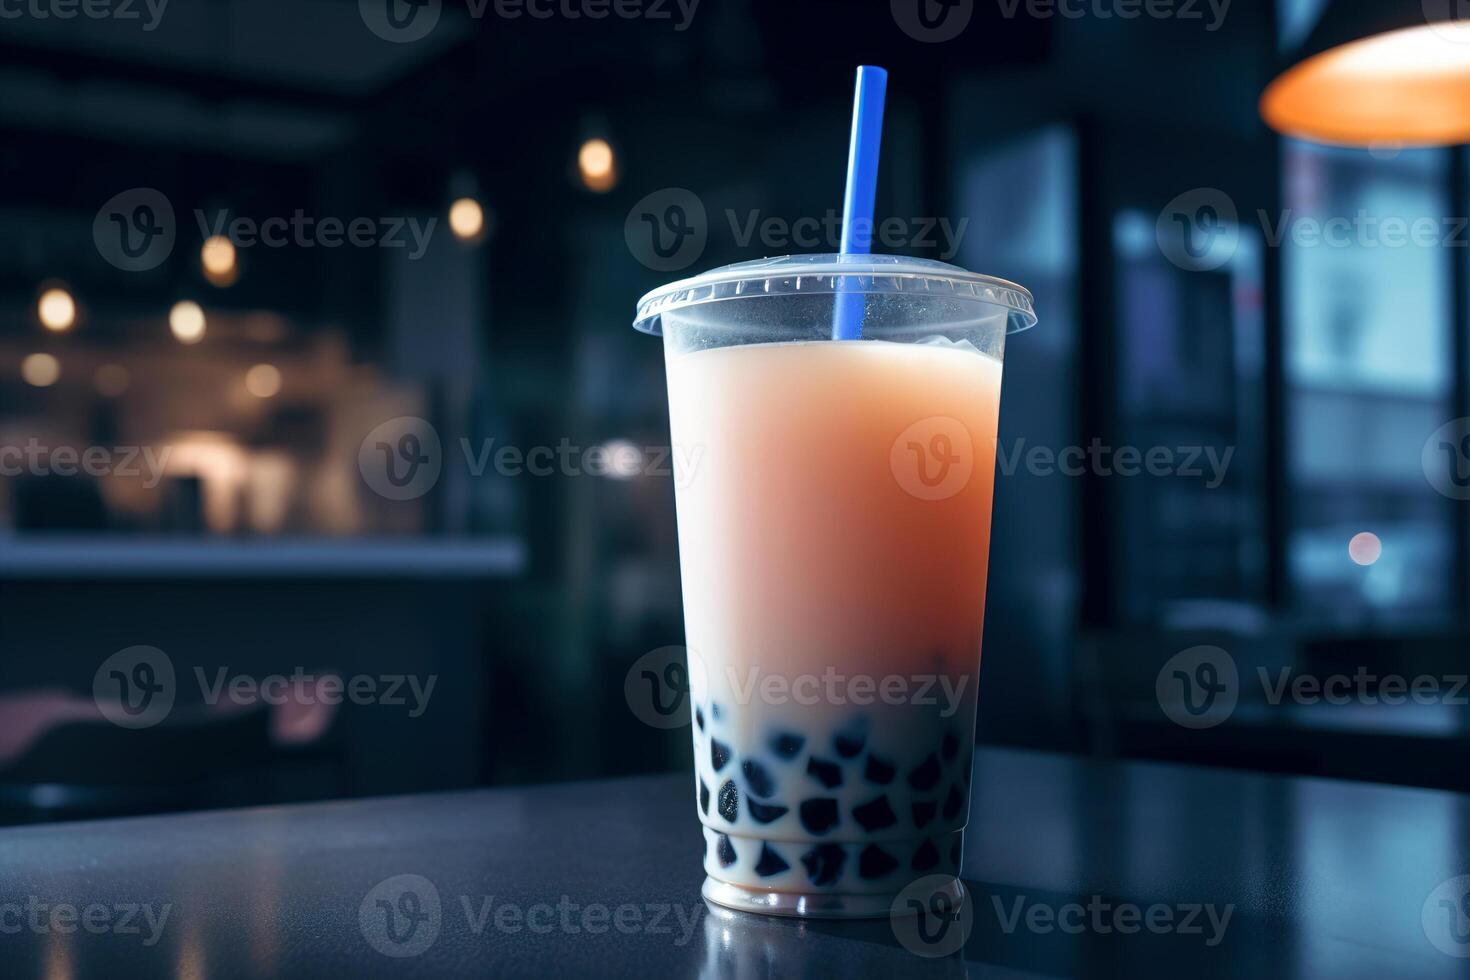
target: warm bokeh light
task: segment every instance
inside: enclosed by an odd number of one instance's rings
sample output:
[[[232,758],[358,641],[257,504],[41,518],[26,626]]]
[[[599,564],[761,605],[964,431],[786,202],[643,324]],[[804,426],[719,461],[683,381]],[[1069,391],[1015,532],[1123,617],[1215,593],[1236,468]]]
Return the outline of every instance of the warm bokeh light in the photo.
[[[475,241],[483,234],[485,227],[485,216],[481,204],[473,198],[463,197],[454,201],[449,210],[449,224],[456,237],[464,241]]]
[[[282,374],[273,364],[263,363],[251,367],[247,372],[245,378],[245,385],[250,394],[263,399],[274,397],[282,388]]]
[[[74,298],[65,288],[53,287],[45,290],[39,297],[37,307],[39,318],[44,328],[56,332],[62,332],[68,330],[75,324],[77,311]]]
[[[616,158],[612,147],[604,138],[588,139],[581,147],[578,156],[578,167],[584,184],[593,191],[606,192],[617,184]]]
[[[1448,22],[1393,31],[1333,48],[1296,65],[1272,82],[1261,99],[1260,111],[1267,124],[1286,135],[1323,142],[1360,146],[1388,143],[1411,145],[1443,145],[1470,142],[1470,23]]]
[[[94,375],[94,384],[98,392],[107,397],[117,397],[125,393],[130,385],[130,375],[126,368],[117,364],[103,364],[96,371]]]
[[[192,344],[202,340],[206,327],[206,316],[198,303],[190,300],[184,300],[176,303],[172,308],[169,315],[170,328],[176,338],[183,343]]]
[[[1349,543],[1348,549],[1351,559],[1360,566],[1366,566],[1374,564],[1380,557],[1382,552],[1382,544],[1378,536],[1370,532],[1361,532],[1353,537]]]
[[[238,259],[236,247],[228,237],[215,235],[206,239],[201,248],[201,265],[206,278],[211,284],[221,287],[228,286],[234,283],[238,276]]]
[[[21,364],[21,376],[27,383],[36,387],[48,387],[60,379],[61,364],[55,356],[45,353],[33,353],[24,358]]]

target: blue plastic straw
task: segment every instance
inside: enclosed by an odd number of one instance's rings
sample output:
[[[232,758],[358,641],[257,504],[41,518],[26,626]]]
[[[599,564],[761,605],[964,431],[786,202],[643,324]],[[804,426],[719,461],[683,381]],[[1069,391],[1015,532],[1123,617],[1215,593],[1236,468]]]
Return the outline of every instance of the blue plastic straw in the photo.
[[[845,255],[870,255],[875,209],[875,201],[888,73],[882,67],[860,66],[857,75],[844,211],[841,252]],[[866,296],[861,292],[838,292],[832,333],[834,340],[861,339]]]

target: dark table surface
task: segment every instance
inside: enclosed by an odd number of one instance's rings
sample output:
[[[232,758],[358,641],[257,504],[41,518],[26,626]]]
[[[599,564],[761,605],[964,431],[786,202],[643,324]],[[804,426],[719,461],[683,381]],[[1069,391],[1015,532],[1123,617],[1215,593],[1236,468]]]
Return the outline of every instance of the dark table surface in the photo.
[[[1470,829],[1470,797],[1442,792],[1151,763],[1106,763],[1028,751],[979,751],[965,861],[971,913],[962,953],[946,957],[921,956],[899,941],[890,922],[808,923],[715,911],[700,901],[700,837],[688,778],[680,776],[20,828],[0,830],[0,977],[532,977],[1051,976],[1470,977],[1470,901]]]

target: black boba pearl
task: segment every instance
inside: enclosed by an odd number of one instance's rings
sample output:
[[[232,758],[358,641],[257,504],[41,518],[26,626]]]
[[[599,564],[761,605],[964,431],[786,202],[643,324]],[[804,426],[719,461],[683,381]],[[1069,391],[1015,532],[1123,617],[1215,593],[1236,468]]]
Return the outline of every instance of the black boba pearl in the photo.
[[[834,750],[841,758],[853,758],[861,752],[866,742],[866,734],[859,731],[851,731],[835,734],[833,741]]]
[[[697,728],[702,731],[705,726],[705,721],[702,707],[696,706],[695,711],[695,720]]]
[[[769,772],[757,762],[747,760],[742,763],[742,768],[748,788],[752,794],[763,797],[770,797],[775,791],[775,783]]]
[[[936,866],[941,858],[932,841],[926,840],[915,853],[911,865],[913,870],[921,872],[926,871]]]
[[[813,798],[802,802],[799,809],[801,822],[808,832],[817,835],[825,833],[837,825],[840,819],[837,800],[829,798]]]
[[[797,734],[787,733],[780,733],[771,740],[772,751],[780,758],[788,760],[794,759],[801,751],[805,744],[805,737]]]
[[[891,826],[897,822],[897,818],[890,805],[886,795],[881,795],[874,799],[853,809],[853,817],[866,831],[871,832]]]
[[[838,764],[813,757],[808,760],[806,772],[829,789],[842,785],[843,779],[842,771]]]
[[[729,761],[731,757],[731,751],[729,747],[716,739],[711,738],[711,764],[715,772],[720,772]]]
[[[894,857],[875,845],[869,845],[859,854],[859,875],[866,879],[880,878],[894,871],[898,866],[898,862]]]
[[[951,731],[945,733],[942,743],[941,752],[945,760],[953,760],[958,750],[958,739],[954,733]]]
[[[701,811],[707,816],[709,812],[710,792],[708,787],[703,780],[699,780],[699,801]]]
[[[811,883],[818,886],[834,883],[840,877],[846,854],[842,846],[831,843],[818,845],[803,855],[801,860],[807,871]]]
[[[762,877],[770,877],[790,869],[790,864],[767,844],[763,843],[760,857],[755,867],[756,872]]]
[[[882,785],[886,785],[891,782],[895,774],[895,767],[891,764],[884,761],[874,754],[869,754],[865,764],[864,777],[870,782]]]
[[[953,820],[962,808],[965,801],[965,797],[958,784],[952,784],[943,806],[943,815],[946,820]]]
[[[739,792],[733,780],[727,780],[721,787],[718,794],[718,811],[723,818],[732,823],[736,821],[738,815],[739,801]]]
[[[950,856],[950,860],[953,866],[958,870],[961,864],[961,840],[957,839],[951,849]]]
[[[933,819],[938,805],[933,801],[919,801],[912,804],[913,821],[916,828],[923,828]]]
[[[718,839],[717,854],[720,863],[722,867],[728,867],[736,862],[737,856],[733,848],[731,841],[727,835],[721,834]]]
[[[908,781],[914,789],[922,791],[932,789],[937,783],[941,774],[940,764],[936,755],[932,753],[921,764],[909,773]]]
[[[752,799],[747,799],[746,808],[753,820],[760,824],[769,824],[785,814],[789,811],[789,807],[784,806],[763,804]]]

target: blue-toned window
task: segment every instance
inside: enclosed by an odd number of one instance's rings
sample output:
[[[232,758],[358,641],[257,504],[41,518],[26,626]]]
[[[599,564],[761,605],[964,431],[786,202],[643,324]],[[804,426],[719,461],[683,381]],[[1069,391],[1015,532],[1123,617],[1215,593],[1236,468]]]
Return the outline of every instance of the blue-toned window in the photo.
[[[1452,238],[1465,235],[1450,217],[1448,153],[1429,150],[1377,151],[1346,150],[1290,141],[1285,145],[1284,214],[1272,217],[1268,235],[1281,235],[1290,531],[1288,559],[1297,607],[1315,617],[1356,624],[1364,620],[1436,619],[1450,612],[1454,564],[1452,513],[1426,480],[1421,454],[1428,436],[1453,417]],[[1350,544],[1358,535],[1373,535],[1382,546],[1375,560],[1372,538],[1349,553]]]

